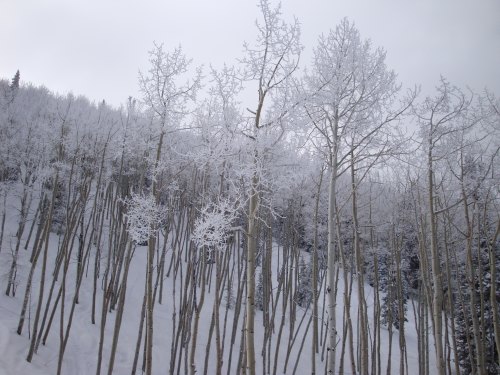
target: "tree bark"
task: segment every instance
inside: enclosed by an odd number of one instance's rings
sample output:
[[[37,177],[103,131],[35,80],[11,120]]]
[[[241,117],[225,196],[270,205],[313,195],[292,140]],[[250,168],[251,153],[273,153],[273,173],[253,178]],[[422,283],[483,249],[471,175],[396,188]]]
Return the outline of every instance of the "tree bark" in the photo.
[[[259,190],[258,192],[259,178],[255,170],[252,180],[252,187],[249,202],[248,231],[247,229],[247,257],[246,261],[247,271],[247,278],[246,282],[247,292],[246,315],[245,335],[246,353],[246,370],[248,375],[255,375],[255,356],[254,333],[255,309],[255,258],[257,250],[257,214],[259,206]],[[255,154],[254,167],[257,167],[257,156]]]

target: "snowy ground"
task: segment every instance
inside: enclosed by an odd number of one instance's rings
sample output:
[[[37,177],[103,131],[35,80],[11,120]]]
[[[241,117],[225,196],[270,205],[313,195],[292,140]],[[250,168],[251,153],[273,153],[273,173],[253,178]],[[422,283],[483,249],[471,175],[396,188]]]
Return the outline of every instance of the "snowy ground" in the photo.
[[[31,364],[26,361],[30,340],[28,327],[32,325],[39,287],[39,271],[35,275],[35,281],[30,301],[31,314],[27,319],[22,336],[16,333],[29,266],[30,248],[20,251],[17,292],[15,297],[7,297],[4,291],[11,259],[10,249],[14,246],[17,226],[17,213],[18,199],[12,193],[8,200],[7,220],[0,259],[1,292],[0,297],[0,375],[32,374],[37,375],[51,375],[56,373],[59,347],[60,314],[58,309],[46,346],[41,345]],[[99,289],[96,324],[91,325],[92,271],[84,278],[80,293],[80,302],[77,306],[63,364],[63,374],[95,374],[99,339],[99,328],[102,294]],[[144,291],[146,247],[138,247],[133,258],[129,278],[125,310],[113,374],[130,374],[138,332],[138,326]],[[169,277],[165,284],[163,305],[155,305],[153,374],[167,374],[169,369],[173,306],[172,301],[173,280]],[[201,316],[196,359],[198,372],[202,372],[214,298],[213,291],[206,296]],[[411,374],[418,374],[417,343],[412,309],[409,305],[406,329],[406,341],[408,349],[408,367]],[[103,360],[102,373],[107,373],[110,349],[115,316],[115,312],[108,314]],[[297,366],[297,374],[311,373],[311,332]],[[262,313],[258,312],[256,318],[256,337],[257,373],[262,373],[261,347],[263,338]],[[291,354],[287,372],[291,374],[308,319],[307,315]],[[289,334],[287,324],[280,344],[278,373],[282,374]],[[399,373],[398,334],[396,330],[393,337],[392,362],[393,373]],[[223,373],[227,373],[227,361],[233,314],[230,309],[228,317]],[[386,329],[382,329],[381,345],[382,371],[385,367],[388,349],[388,334]],[[343,318],[342,297],[344,290],[343,277],[339,282],[337,323],[341,324]],[[58,240],[57,235],[51,234],[48,265],[53,266]],[[352,296],[352,313],[354,329],[357,323],[357,307],[356,284]],[[232,361],[233,369],[228,373],[235,373],[241,330],[239,328]],[[208,374],[215,374],[215,344],[213,339]],[[365,292],[369,307],[369,316],[372,316],[373,289],[366,285]],[[320,373],[324,372],[324,364],[319,353],[316,360]],[[273,270],[278,269],[278,250],[274,251]],[[68,287],[66,314],[68,312],[72,296]],[[346,353],[346,375],[350,369]],[[221,308],[221,320],[224,316],[225,304]],[[74,281],[74,271],[67,280]],[[302,310],[298,309],[298,320],[302,315]],[[242,326],[242,313],[238,324]],[[272,338],[275,346],[277,338]],[[52,282],[49,275],[47,283]],[[281,317],[279,309],[276,316]],[[324,301],[320,295],[320,304]],[[184,373],[184,365],[180,373]]]

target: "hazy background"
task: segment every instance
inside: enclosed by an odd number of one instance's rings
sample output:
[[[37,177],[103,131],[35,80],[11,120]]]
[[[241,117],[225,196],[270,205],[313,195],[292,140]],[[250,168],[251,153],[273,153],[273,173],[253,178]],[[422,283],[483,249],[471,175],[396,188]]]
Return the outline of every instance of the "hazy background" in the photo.
[[[147,51],[151,49],[154,41],[165,44],[167,51],[181,44],[186,54],[194,59],[195,64],[213,64],[218,67],[224,62],[231,64],[241,55],[243,40],[253,41],[255,37],[254,20],[259,16],[256,1],[248,0],[86,0],[0,0],[0,77],[11,79],[19,68],[22,81],[45,85],[55,92],[82,94],[93,100],[103,100],[117,106],[125,102],[129,95],[139,97],[137,79],[139,70],[148,70]],[[463,87],[467,84],[478,92],[486,86],[500,96],[500,0],[367,0],[363,1],[343,0],[284,0],[281,5],[285,17],[297,16],[302,24],[302,42],[305,47],[303,62],[308,64],[318,35],[334,28],[344,16],[355,22],[363,38],[371,38],[375,46],[386,48],[388,66],[394,69],[405,86],[421,84],[424,93],[430,93],[442,74],[453,83]]]

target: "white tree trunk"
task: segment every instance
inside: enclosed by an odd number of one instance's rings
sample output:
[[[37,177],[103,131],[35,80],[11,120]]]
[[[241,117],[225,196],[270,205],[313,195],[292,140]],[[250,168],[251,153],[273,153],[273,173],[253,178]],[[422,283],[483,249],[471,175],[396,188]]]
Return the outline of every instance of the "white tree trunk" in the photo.
[[[247,292],[246,315],[245,337],[246,351],[246,366],[247,374],[251,375],[255,375],[255,358],[254,335],[255,303],[255,257],[257,246],[257,215],[259,204],[258,177],[255,171],[252,180],[252,189],[249,204],[248,229],[247,234]]]
[[[431,264],[433,289],[432,302],[432,316],[435,351],[436,351],[436,360],[437,374],[444,375],[445,371],[445,367],[443,345],[442,320],[442,303],[443,299],[442,292],[442,276],[440,267],[440,263],[437,245],[437,230],[436,215],[434,207],[434,185],[432,155],[432,141],[429,142],[428,161],[428,193],[429,215],[431,238]]]
[[[335,240],[336,232],[335,228],[336,194],[336,182],[337,176],[336,155],[332,159],[332,164],[330,173],[328,213],[328,253],[327,276],[327,287],[326,289],[328,301],[328,317],[329,321],[328,332],[328,353],[327,374],[334,374],[335,372],[336,349],[337,341],[336,320],[335,318],[336,302],[335,298],[336,294],[334,290],[335,282],[335,274],[336,252]]]

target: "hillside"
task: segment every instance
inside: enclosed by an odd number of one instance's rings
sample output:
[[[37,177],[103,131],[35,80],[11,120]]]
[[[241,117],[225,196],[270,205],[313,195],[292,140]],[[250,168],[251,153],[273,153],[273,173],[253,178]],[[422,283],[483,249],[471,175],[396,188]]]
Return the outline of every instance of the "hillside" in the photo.
[[[26,232],[21,242],[23,248],[19,254],[15,287],[16,296],[0,296],[0,359],[0,374],[56,374],[60,340],[62,300],[58,303],[46,342],[40,346],[31,363],[26,361],[39,292],[40,272],[35,272],[32,291],[29,297],[27,320],[22,335],[16,333],[28,274],[31,266],[29,259],[34,239],[28,242]],[[233,245],[221,251],[219,263],[204,264],[207,268],[204,301],[200,307],[199,328],[196,346],[195,365],[198,373],[205,371],[206,351],[210,349],[206,370],[208,374],[216,374],[216,333],[208,340],[214,310],[217,266],[229,265],[224,281],[219,287],[219,326],[220,344],[223,348],[221,373],[237,373],[240,355],[243,312],[237,316],[235,301],[228,306],[227,289],[231,287],[234,301],[241,285],[241,268],[242,250]],[[295,276],[289,260],[283,258],[284,247],[274,243],[272,251],[271,281],[273,285],[271,298],[276,307],[274,314],[275,330],[271,337],[271,345],[267,347],[272,374],[275,362],[277,374],[311,374],[312,350],[311,304],[303,309],[295,300],[295,287],[291,287],[289,303],[285,305],[283,287],[279,285],[280,273],[289,274],[293,285]],[[182,310],[182,299],[190,299],[189,303],[200,303],[202,287],[182,292],[193,276],[189,273],[190,264],[185,258],[199,257],[201,253],[193,248],[186,250],[185,243],[178,243],[173,229],[167,242],[165,264],[170,265],[174,251],[180,258],[177,271],[165,276],[162,302],[154,307],[153,374],[167,373],[171,365],[172,346],[180,329],[179,323],[186,313],[193,314],[193,306],[186,306],[188,312]],[[85,259],[84,274],[63,360],[62,374],[94,374],[96,370],[100,337],[102,327],[103,275],[98,279],[95,324],[91,323],[94,263],[96,246],[92,245]],[[144,295],[146,247],[133,245],[135,249],[126,281],[127,289],[122,321],[115,357],[114,374],[129,374],[132,368]],[[64,236],[52,233],[49,239],[44,306],[49,303],[52,310],[57,292],[62,286],[61,273],[55,283],[55,291],[50,303],[47,296],[58,252]],[[76,246],[69,258],[65,290],[64,317],[62,328],[66,331],[75,290],[77,262]],[[405,330],[408,374],[418,374],[417,342],[413,312],[409,311]],[[4,244],[15,243],[18,214],[15,206],[21,189],[18,184],[10,190],[7,197],[7,221],[5,227]],[[184,348],[178,343],[178,359],[173,372],[188,373],[193,339],[193,316],[186,321]],[[118,310],[114,309],[107,313],[103,336],[102,373],[108,372],[110,354]],[[263,315],[259,310],[256,317],[256,331],[257,373],[262,373],[262,352],[265,333]],[[385,374],[389,352],[389,332],[382,327],[380,341],[375,349],[381,360],[381,369]],[[342,275],[338,284],[337,321],[341,329],[344,315],[343,297],[346,288]],[[12,257],[7,244],[0,255],[1,273],[4,286]],[[398,373],[399,360],[398,331],[396,330],[392,339],[391,365],[394,373]],[[353,292],[350,311],[353,317],[353,343],[357,346],[357,322],[358,296]],[[320,347],[320,353],[314,355],[318,372],[323,372],[325,350]],[[365,285],[365,296],[369,302],[374,299],[374,289]],[[323,299],[319,297],[320,325],[324,326]],[[34,213],[31,209],[27,222],[28,227],[32,225]],[[139,355],[139,374],[143,356],[142,348]],[[107,260],[103,255],[101,269],[106,268]],[[104,238],[109,237],[109,226],[105,226]],[[346,363],[344,373],[350,373],[350,365]],[[373,314],[373,305],[369,303],[369,315]],[[231,354],[232,358],[231,370],[227,367]],[[164,237],[161,237],[159,248],[163,248]],[[295,255],[308,259],[309,254]],[[190,293],[197,293],[194,300]],[[323,336],[327,330],[321,329]],[[172,328],[175,319],[176,329]],[[285,361],[288,368],[284,371]]]
[[[405,90],[389,66],[386,51],[361,35],[354,22],[346,18],[318,37],[309,61],[304,61],[300,20],[283,13],[280,4],[259,0],[253,40],[244,43],[240,58],[221,66],[197,66],[181,46],[154,43],[147,56],[148,68],[138,73],[139,98],[130,97],[118,108],[70,93],[62,95],[26,82],[18,69],[11,80],[0,80],[0,374],[228,374],[342,374],[497,375],[500,371],[500,101],[493,91],[462,89],[441,75],[432,94],[424,97],[417,86]]]

